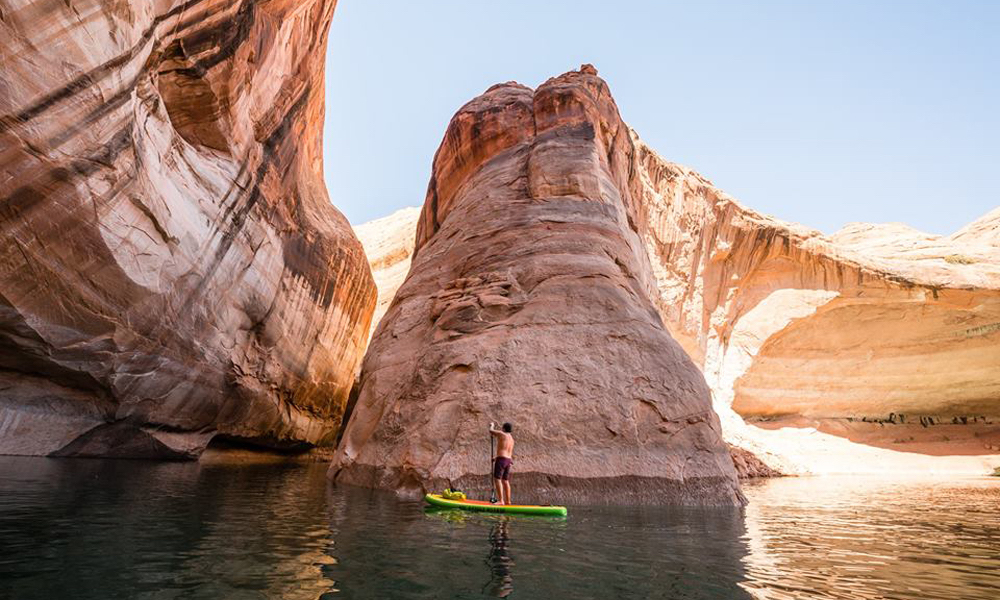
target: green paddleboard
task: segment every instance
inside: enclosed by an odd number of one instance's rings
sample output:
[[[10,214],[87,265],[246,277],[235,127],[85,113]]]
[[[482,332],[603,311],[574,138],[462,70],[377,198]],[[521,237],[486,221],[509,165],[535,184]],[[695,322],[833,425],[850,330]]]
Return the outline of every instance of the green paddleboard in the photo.
[[[453,508],[465,510],[496,513],[506,513],[555,516],[567,516],[567,510],[564,506],[541,505],[502,505],[476,500],[449,500],[438,494],[426,494],[425,499],[427,503],[433,506],[445,508]]]

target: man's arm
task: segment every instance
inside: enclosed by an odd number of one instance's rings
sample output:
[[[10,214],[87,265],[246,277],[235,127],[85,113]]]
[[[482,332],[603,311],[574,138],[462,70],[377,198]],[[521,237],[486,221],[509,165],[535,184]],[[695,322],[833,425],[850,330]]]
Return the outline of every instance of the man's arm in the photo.
[[[489,426],[489,430],[490,434],[498,438],[502,438],[503,434],[502,430],[498,429],[495,422],[491,422]]]

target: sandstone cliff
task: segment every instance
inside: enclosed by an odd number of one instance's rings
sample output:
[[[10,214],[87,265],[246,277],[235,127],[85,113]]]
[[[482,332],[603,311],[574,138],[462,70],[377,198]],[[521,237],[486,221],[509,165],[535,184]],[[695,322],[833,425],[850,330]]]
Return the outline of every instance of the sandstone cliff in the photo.
[[[396,293],[408,274],[414,247],[415,226],[420,214],[420,208],[408,207],[399,210],[388,216],[354,227],[354,232],[363,246],[369,262],[378,292],[378,299],[368,337],[370,338],[378,324],[388,309]]]
[[[724,443],[703,377],[663,326],[651,300],[657,296],[651,267],[635,227],[631,138],[603,81],[587,67],[551,80],[534,90],[512,83],[495,86],[457,112],[436,155],[430,185],[417,230],[413,265],[372,339],[362,370],[360,395],[330,471],[335,481],[413,493],[452,485],[483,492],[488,484],[487,425],[492,419],[515,422],[519,500],[584,500],[623,503],[739,504],[742,500],[732,460]]]
[[[62,3],[0,4],[0,356],[0,453],[177,457],[197,455],[215,435],[285,449],[329,442],[336,431],[365,341],[376,294],[363,252],[345,219],[329,204],[321,172],[324,47],[335,0],[284,1],[214,0],[105,2],[87,0]]]
[[[766,216],[745,207],[696,172],[661,158],[632,132],[632,198],[638,198],[634,219],[656,278],[656,305],[671,333],[702,368],[709,383],[726,440],[740,447],[733,452],[741,469],[752,460],[739,448],[750,449],[770,466],[789,473],[983,473],[1000,461],[1000,391],[996,375],[1000,357],[1000,208],[949,236],[927,234],[901,224],[851,224],[830,235]],[[399,246],[405,246],[418,225],[415,210],[395,213],[384,235],[398,239],[367,248],[375,266],[388,254],[400,263]],[[740,472],[766,472],[766,468],[753,467]],[[396,293],[388,284],[381,298]]]
[[[950,237],[925,234],[902,225],[850,225],[830,236],[759,214],[745,207],[693,171],[662,159],[633,135],[642,186],[640,228],[657,277],[658,307],[670,331],[704,370],[729,439],[788,472],[933,471],[984,472],[1000,444],[1000,381],[996,376],[1000,358],[1000,248],[996,244],[996,211]]]

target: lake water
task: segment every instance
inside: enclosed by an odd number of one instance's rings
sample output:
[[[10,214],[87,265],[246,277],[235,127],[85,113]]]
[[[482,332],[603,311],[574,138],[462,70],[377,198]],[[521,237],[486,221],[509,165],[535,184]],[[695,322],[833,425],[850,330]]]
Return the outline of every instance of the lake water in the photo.
[[[751,504],[745,509],[699,509],[571,507],[569,518],[519,517],[427,510],[418,502],[400,502],[390,494],[328,487],[323,465],[236,465],[0,457],[0,599],[222,598],[515,598],[557,600],[564,598],[767,599],[804,598],[871,599],[1000,599],[1000,479],[898,481],[803,478],[771,480],[744,487]]]

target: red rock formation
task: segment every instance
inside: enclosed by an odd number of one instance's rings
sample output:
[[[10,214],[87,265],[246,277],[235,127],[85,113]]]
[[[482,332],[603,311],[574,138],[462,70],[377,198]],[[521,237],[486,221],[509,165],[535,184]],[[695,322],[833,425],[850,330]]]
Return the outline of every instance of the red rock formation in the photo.
[[[193,456],[216,434],[281,448],[328,442],[336,432],[368,328],[376,294],[362,249],[344,218],[329,204],[321,172],[324,47],[335,0],[108,2],[87,1],[0,6],[0,354],[0,453],[144,456]]]
[[[701,374],[664,328],[654,308],[655,280],[635,225],[633,143],[605,83],[589,65],[532,89],[512,83],[495,86],[457,112],[435,157],[432,178],[416,235],[416,251],[410,273],[376,331],[363,365],[360,395],[330,472],[335,481],[413,493],[450,485],[481,493],[488,483],[487,424],[492,420],[512,420],[517,441],[515,466],[518,500],[581,500],[626,503],[739,504],[743,498]]]
[[[996,400],[1000,395],[996,373],[1000,355],[1000,208],[949,236],[926,234],[900,224],[851,224],[831,236],[749,210],[691,169],[661,159],[633,133],[629,199],[639,199],[630,215],[643,240],[656,280],[656,305],[669,330],[705,372],[727,441],[757,454],[771,466],[789,473],[985,473],[1000,460],[1000,416]],[[406,271],[376,266],[409,262],[400,252],[417,225],[416,217],[402,211],[390,219],[394,230],[368,248],[383,296],[393,295]]]
[[[780,477],[783,475],[780,471],[769,466],[748,450],[735,446],[729,445],[730,453],[740,480],[749,479]]]

